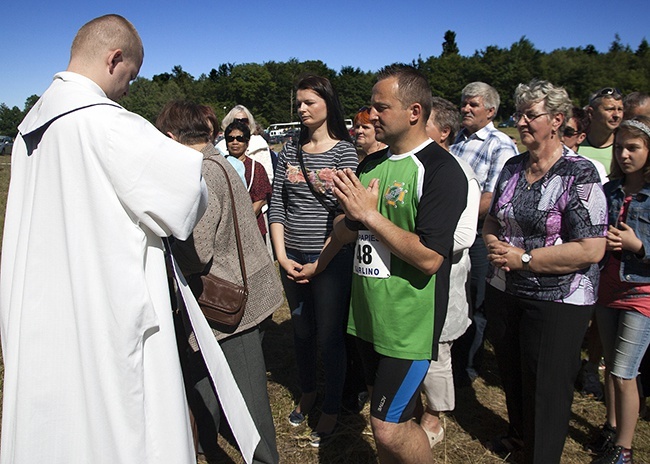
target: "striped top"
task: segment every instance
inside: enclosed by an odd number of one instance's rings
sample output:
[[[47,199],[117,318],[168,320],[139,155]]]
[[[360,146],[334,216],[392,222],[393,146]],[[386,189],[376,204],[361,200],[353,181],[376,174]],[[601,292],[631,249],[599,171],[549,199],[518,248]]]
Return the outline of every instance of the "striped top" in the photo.
[[[285,247],[309,253],[319,253],[331,231],[335,213],[327,211],[311,191],[304,178],[297,156],[297,145],[289,142],[284,147],[279,154],[277,168],[274,179],[272,196],[269,212],[269,223],[280,223],[284,225],[284,235]],[[310,181],[316,190],[321,191],[326,204],[336,208],[339,204],[331,191],[333,174],[339,169],[349,168],[355,171],[358,163],[357,152],[351,142],[340,141],[333,147],[324,153],[303,153],[304,162]]]

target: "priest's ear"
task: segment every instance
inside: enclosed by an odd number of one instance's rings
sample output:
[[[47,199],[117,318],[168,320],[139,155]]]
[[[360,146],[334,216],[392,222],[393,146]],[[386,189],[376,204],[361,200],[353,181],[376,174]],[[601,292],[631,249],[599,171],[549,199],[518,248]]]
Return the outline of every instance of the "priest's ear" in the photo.
[[[110,74],[114,74],[113,73],[118,64],[124,61],[123,53],[121,49],[116,49],[112,51],[107,55],[107,62]]]

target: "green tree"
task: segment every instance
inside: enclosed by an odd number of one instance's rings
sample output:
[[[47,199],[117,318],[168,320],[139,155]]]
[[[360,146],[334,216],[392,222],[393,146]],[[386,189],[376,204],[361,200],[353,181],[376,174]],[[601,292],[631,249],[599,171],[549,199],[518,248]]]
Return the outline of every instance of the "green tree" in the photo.
[[[444,41],[442,45],[442,52],[441,57],[453,55],[459,55],[459,49],[456,42],[456,32],[449,30],[447,30],[444,35]]]
[[[638,57],[644,57],[648,55],[648,51],[650,48],[648,42],[645,37],[644,37],[640,43],[635,53]]]
[[[230,76],[232,88],[232,100],[234,104],[240,104],[245,106],[251,111],[254,116],[262,125],[266,126],[268,122],[266,115],[272,112],[272,99],[268,97],[276,93],[276,85],[270,72],[263,65],[251,63],[235,66]]]
[[[19,133],[17,128],[25,114],[16,106],[9,108],[6,104],[2,103],[0,106],[0,135],[4,135],[14,137]]]
[[[185,94],[174,80],[168,81],[155,81],[140,77],[138,77],[131,85],[128,96],[123,98],[120,102],[125,108],[144,117],[151,122],[154,123],[160,111],[167,102],[177,99],[186,99]]]
[[[371,72],[364,72],[357,68],[347,66],[342,68],[332,83],[338,94],[343,108],[345,118],[353,118],[361,107],[369,105],[371,92],[375,79],[375,74]]]
[[[34,94],[32,95],[26,99],[25,106],[23,111],[25,115],[26,115],[36,103],[39,100],[40,96]]]

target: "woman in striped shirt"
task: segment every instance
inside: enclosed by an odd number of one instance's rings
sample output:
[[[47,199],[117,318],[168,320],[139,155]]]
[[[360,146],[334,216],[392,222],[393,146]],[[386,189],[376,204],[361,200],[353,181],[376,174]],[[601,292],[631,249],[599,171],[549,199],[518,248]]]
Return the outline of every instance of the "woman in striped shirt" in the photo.
[[[334,218],[342,213],[332,192],[332,178],[336,170],[346,168],[357,169],[357,155],[344,122],[342,109],[337,96],[328,79],[317,76],[307,76],[299,82],[296,97],[298,113],[301,120],[301,132],[299,141],[287,143],[280,153],[273,188],[269,218],[272,241],[280,268],[283,285],[291,312],[299,380],[302,393],[299,403],[289,417],[290,424],[299,426],[314,408],[317,396],[316,383],[317,347],[321,349],[325,382],[321,417],[311,437],[311,446],[318,447],[332,434],[337,420],[345,378],[346,356],[344,336],[347,319],[352,263],[352,249],[334,241],[331,235]]]

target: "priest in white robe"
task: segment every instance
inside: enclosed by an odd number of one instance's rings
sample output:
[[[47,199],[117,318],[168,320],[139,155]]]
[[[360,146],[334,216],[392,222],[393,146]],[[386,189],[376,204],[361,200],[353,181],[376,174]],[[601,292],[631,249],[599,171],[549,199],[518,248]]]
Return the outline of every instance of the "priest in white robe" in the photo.
[[[21,124],[12,155],[12,169],[2,249],[0,280],[0,328],[5,369],[0,463],[46,463],[179,464],[196,463],[173,327],[161,237],[171,235],[186,239],[205,208],[207,192],[201,177],[202,154],[166,138],[143,118],[127,111],[114,101],[126,94],[142,63],[143,47],[135,28],[121,16],[109,15],[94,19],[80,29],[74,41],[68,70],[59,74]]]

